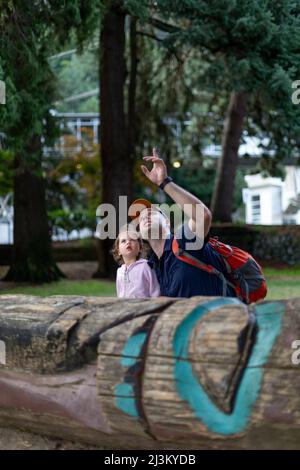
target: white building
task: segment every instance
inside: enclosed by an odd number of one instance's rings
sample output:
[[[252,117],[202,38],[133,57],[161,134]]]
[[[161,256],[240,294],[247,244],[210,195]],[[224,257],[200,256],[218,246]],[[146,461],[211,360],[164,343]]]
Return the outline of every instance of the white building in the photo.
[[[243,189],[243,198],[246,208],[246,223],[251,224],[273,225],[290,224],[300,224],[300,168],[293,166],[285,166],[286,174],[284,181],[276,177],[269,177],[265,178],[259,174],[249,175],[245,176],[245,180],[249,188]]]

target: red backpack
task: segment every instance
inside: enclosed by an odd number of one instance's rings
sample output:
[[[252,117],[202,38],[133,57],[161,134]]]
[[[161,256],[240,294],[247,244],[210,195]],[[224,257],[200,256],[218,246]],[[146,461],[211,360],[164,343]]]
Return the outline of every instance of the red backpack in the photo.
[[[218,276],[223,281],[223,296],[226,296],[227,285],[231,285],[239,299],[248,304],[259,300],[265,298],[267,291],[266,281],[260,266],[248,252],[244,251],[239,248],[222,243],[216,238],[210,238],[208,242],[213,249],[219,254],[224,266],[225,274],[214,267],[206,264],[180,248],[175,236],[172,243],[172,250],[175,256],[182,261],[197,267],[211,274]]]

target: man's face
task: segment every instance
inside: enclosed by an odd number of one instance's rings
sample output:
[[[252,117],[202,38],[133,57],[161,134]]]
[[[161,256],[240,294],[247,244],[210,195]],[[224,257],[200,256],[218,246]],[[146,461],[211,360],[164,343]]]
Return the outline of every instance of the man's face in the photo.
[[[139,223],[140,231],[142,238],[147,240],[152,239],[152,240],[165,238],[165,236],[169,231],[169,226],[168,222],[166,218],[159,210],[154,207],[150,208],[147,208],[141,211],[139,218]]]

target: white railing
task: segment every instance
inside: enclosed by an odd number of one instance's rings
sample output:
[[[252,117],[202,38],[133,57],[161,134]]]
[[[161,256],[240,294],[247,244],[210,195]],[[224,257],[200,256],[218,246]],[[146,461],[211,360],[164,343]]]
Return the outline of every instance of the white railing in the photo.
[[[4,196],[0,196],[0,244],[12,244],[13,242],[13,198],[11,193]]]

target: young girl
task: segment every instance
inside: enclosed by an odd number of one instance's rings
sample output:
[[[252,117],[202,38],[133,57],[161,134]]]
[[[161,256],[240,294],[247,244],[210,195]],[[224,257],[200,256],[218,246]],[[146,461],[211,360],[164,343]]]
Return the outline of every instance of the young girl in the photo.
[[[130,224],[122,228],[114,244],[112,252],[114,258],[121,266],[117,271],[116,285],[118,297],[127,298],[134,298],[157,297],[160,295],[160,287],[154,270],[148,264],[147,260],[143,257],[145,250],[140,234]]]

